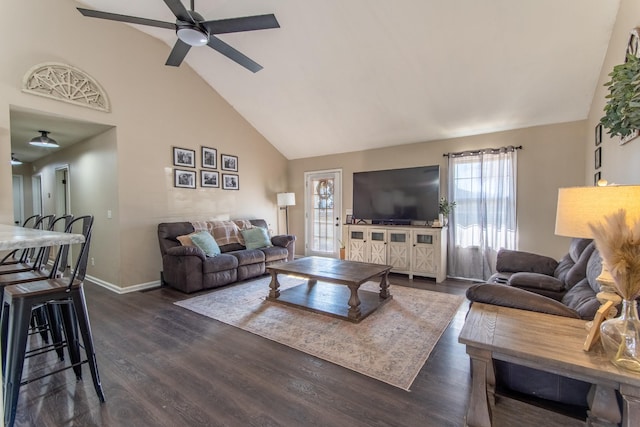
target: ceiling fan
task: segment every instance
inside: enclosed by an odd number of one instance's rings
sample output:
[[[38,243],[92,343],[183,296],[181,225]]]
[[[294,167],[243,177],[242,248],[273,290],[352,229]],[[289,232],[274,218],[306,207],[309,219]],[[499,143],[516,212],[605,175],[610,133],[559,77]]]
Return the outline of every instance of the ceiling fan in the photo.
[[[200,46],[207,45],[232,60],[255,73],[263,68],[262,66],[218,38],[213,34],[219,34],[277,28],[281,27],[273,14],[269,14],[217,20],[205,21],[203,17],[194,10],[194,0],[190,2],[191,10],[187,10],[180,0],[163,0],[176,17],[175,23],[98,11],[81,8],[77,8],[84,16],[171,29],[175,30],[178,38],[165,64],[171,66],[179,66],[192,46]]]

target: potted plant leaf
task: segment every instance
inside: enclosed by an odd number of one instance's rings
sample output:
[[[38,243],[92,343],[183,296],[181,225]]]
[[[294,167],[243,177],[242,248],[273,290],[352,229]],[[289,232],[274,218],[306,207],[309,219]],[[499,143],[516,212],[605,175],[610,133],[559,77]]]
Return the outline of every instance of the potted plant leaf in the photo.
[[[439,203],[439,220],[442,225],[445,226],[448,224],[448,218],[451,212],[452,212],[456,205],[456,201],[450,202],[444,197],[441,197]]]
[[[640,59],[634,55],[628,54],[625,63],[614,66],[613,70],[609,75],[612,79],[604,85],[609,88],[609,94],[606,96],[607,102],[604,108],[605,116],[601,118],[600,122],[604,128],[608,130],[607,133],[613,137],[618,136],[624,139],[635,133],[640,127]]]

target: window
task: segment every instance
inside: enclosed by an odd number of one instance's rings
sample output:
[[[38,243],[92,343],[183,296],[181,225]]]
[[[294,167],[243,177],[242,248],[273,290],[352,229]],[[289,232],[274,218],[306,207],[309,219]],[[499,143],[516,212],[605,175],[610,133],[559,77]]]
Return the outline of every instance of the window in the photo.
[[[506,147],[498,150],[484,150],[477,152],[449,156],[449,199],[456,202],[456,207],[451,216],[449,226],[449,276],[485,280],[492,274],[497,252],[500,248],[516,249],[516,152],[514,147]]]

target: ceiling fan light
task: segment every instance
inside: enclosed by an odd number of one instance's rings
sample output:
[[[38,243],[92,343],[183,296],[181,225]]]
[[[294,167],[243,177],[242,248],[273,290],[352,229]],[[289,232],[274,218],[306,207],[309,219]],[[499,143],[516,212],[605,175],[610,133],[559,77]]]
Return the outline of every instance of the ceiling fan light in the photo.
[[[23,164],[23,162],[19,160],[19,159],[15,157],[14,153],[12,153],[11,156],[11,165],[14,166],[15,166]]]
[[[33,138],[29,141],[29,144],[35,146],[49,148],[59,148],[59,144],[54,140],[48,137],[47,134],[50,132],[40,130],[41,135]]]
[[[189,25],[185,25],[179,27],[176,32],[179,39],[185,43],[191,46],[202,46],[207,44],[209,40],[208,34],[199,28],[195,26]]]

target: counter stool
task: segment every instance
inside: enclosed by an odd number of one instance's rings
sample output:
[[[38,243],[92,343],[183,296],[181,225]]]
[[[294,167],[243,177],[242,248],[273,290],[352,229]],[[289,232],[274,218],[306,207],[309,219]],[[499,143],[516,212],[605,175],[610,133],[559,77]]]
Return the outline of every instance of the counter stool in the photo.
[[[76,371],[76,376],[80,379],[77,368],[88,362],[94,386],[100,402],[104,402],[105,398],[99,376],[92,336],[83,287],[83,280],[85,276],[93,221],[93,216],[84,216],[73,219],[66,230],[72,232],[74,225],[81,225],[86,241],[80,245],[78,256],[71,275],[67,277],[57,277],[5,287],[0,328],[2,339],[2,361],[4,370],[5,426],[11,427],[15,420],[20,386],[53,374],[72,368]],[[56,369],[35,378],[22,379],[24,358],[43,353],[37,349],[27,351],[27,341],[32,311],[45,305],[60,310],[63,329],[70,358],[71,365]],[[54,270],[68,251],[70,244],[61,246],[54,263]],[[75,331],[78,326],[80,330],[86,358],[81,360],[79,340]]]

